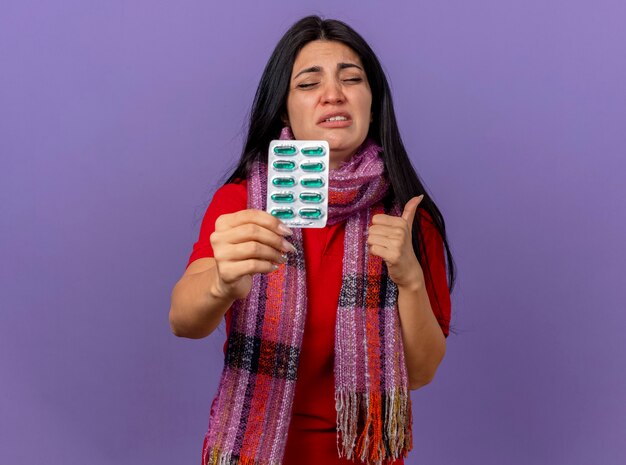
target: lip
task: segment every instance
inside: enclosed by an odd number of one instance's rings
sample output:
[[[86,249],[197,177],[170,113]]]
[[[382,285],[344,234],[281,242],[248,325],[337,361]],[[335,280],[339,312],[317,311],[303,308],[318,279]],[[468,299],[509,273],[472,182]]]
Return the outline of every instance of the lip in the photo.
[[[317,124],[322,124],[322,123],[326,124],[331,123],[345,123],[353,121],[349,113],[345,112],[331,112],[333,113],[328,113],[322,116],[318,122]],[[346,118],[348,120],[344,121],[340,121],[326,122],[324,121],[329,118],[335,117],[337,116],[341,116]]]

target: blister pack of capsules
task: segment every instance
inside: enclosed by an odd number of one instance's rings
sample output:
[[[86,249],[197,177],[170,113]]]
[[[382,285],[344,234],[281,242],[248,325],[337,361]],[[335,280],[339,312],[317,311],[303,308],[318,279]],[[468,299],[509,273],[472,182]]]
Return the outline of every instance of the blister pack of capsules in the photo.
[[[329,146],[327,141],[317,140],[272,140],[269,145],[268,164],[267,212],[279,219],[288,227],[311,228],[321,228],[326,225],[328,209]]]

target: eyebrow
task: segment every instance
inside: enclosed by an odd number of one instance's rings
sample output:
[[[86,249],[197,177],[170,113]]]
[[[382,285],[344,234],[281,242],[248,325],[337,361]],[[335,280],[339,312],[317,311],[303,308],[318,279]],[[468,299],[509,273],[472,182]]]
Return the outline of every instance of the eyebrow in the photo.
[[[319,66],[313,66],[300,71],[295,77],[294,75],[294,79],[301,75],[305,73],[318,73],[322,71],[322,68]],[[351,68],[356,68],[362,71],[364,70],[359,66],[353,63],[348,63],[340,62],[342,63],[338,63],[337,68],[340,70]]]

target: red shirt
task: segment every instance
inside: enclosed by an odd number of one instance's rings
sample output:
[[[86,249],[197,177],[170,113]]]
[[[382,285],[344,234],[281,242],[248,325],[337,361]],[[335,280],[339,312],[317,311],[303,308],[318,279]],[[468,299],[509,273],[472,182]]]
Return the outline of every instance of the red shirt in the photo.
[[[355,462],[338,459],[336,443],[336,413],[334,403],[334,330],[341,283],[345,222],[320,228],[304,228],[303,234],[307,282],[307,312],[299,363],[292,414],[283,464],[313,465],[322,464],[335,465],[354,464]],[[434,226],[422,216],[421,224],[424,235],[432,279],[425,270],[426,285],[433,311],[439,322],[446,337],[448,333],[451,309],[447,283],[442,240]],[[245,182],[241,184],[227,184],[216,192],[202,222],[199,239],[194,245],[188,264],[199,258],[214,256],[209,238],[215,227],[215,220],[223,214],[236,212],[247,208],[247,191]],[[230,313],[226,313],[226,319],[228,331]],[[439,305],[433,297],[436,288]],[[402,460],[397,460],[394,465],[404,464]]]

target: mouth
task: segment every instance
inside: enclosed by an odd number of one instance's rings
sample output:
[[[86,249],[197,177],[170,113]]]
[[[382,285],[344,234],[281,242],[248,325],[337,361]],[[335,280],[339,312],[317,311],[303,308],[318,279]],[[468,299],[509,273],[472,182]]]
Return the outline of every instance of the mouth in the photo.
[[[348,113],[342,112],[337,112],[333,113],[330,113],[322,116],[318,123],[341,121],[350,121],[351,119],[350,115]]]
[[[342,113],[334,113],[323,115],[317,124],[323,127],[331,128],[334,127],[346,127],[352,125],[352,119],[348,113],[340,112]]]

